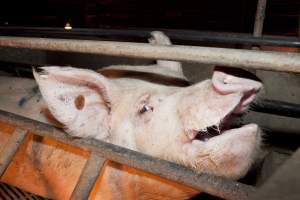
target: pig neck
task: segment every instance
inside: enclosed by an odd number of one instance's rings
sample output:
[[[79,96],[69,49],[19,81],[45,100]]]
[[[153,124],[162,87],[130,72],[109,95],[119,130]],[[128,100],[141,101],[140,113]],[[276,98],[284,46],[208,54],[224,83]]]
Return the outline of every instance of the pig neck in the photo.
[[[128,80],[129,79],[141,80],[162,85],[176,86],[180,87],[187,86],[191,85],[189,81],[185,78],[183,74],[177,74],[180,72],[175,72],[171,70],[163,72],[161,67],[156,65],[149,65],[145,70],[144,66],[134,66],[135,70],[130,70],[131,66],[114,66],[106,67],[97,71],[104,76],[111,79],[121,79],[123,78]],[[140,67],[141,67],[141,71],[139,71],[135,68]],[[155,68],[157,69],[153,69],[153,67]],[[159,67],[158,69],[156,68]]]

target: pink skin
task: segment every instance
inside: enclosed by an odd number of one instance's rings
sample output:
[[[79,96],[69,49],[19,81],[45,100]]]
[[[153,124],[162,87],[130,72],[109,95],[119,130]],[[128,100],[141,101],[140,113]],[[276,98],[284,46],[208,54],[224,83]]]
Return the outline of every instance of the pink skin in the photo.
[[[186,142],[183,146],[183,151],[190,157],[201,157],[200,162],[192,163],[190,164],[195,166],[195,168],[206,168],[205,172],[219,174],[235,179],[236,179],[246,172],[244,169],[249,169],[251,163],[259,149],[260,137],[258,126],[255,124],[249,124],[239,128],[222,131],[220,131],[220,135],[204,141],[200,141],[196,139],[197,132],[189,132],[187,136],[189,142]],[[239,77],[224,72],[215,70],[212,79],[212,84],[214,91],[225,97],[226,95],[241,93],[241,98],[223,117],[222,123],[226,124],[232,114],[239,114],[246,110],[248,106],[254,99],[262,87],[262,83],[258,81]],[[221,162],[226,171],[219,168]],[[226,156],[231,157],[230,161],[226,160]],[[243,159],[248,161],[252,160],[251,162],[241,162]],[[220,154],[220,152],[226,152],[225,156]]]
[[[200,172],[205,172],[234,179],[242,177],[249,169],[255,158],[260,146],[260,132],[257,125],[251,124],[235,129],[225,130],[220,127],[229,122],[232,115],[243,112],[254,99],[262,86],[261,82],[236,75],[233,70],[216,68],[213,75],[212,80],[206,80],[188,87],[177,87],[154,83],[132,78],[122,78],[110,79],[94,71],[74,68],[44,67],[41,74],[34,72],[35,77],[48,108],[56,119],[65,125],[65,130],[73,136],[99,139],[153,156],[172,161],[191,167]],[[173,61],[161,61],[157,63],[161,68],[167,67],[181,74],[181,64]],[[85,99],[79,110],[76,106],[77,98]],[[213,137],[206,137],[211,135],[210,128],[218,129],[218,134]],[[170,44],[170,40],[156,40],[162,43]],[[154,37],[166,37],[159,32]],[[198,135],[202,137],[199,141]]]
[[[54,117],[65,125],[66,132],[78,137],[90,137],[103,140],[154,156],[186,165],[194,168],[198,171],[210,173],[236,179],[244,175],[252,164],[260,144],[260,135],[257,125],[252,124],[236,129],[221,131],[218,136],[202,141],[195,138],[198,132],[214,125],[218,128],[221,123],[225,123],[232,114],[242,112],[249,104],[261,87],[261,83],[247,79],[236,77],[232,75],[216,71],[213,76],[212,81],[207,80],[185,88],[165,86],[132,79],[108,79],[103,76],[92,71],[72,68],[45,67],[41,75],[35,73],[35,77],[40,87],[43,96]],[[76,98],[81,95],[85,97],[85,105],[79,111],[74,104]]]
[[[258,81],[239,77],[229,74],[226,73],[222,71],[217,71],[215,70],[213,74],[212,81],[215,90],[220,93],[226,95],[232,93],[241,92],[245,95],[244,96],[238,108],[233,112],[238,113],[239,113],[247,109],[247,106],[255,99],[256,95],[260,90],[262,87],[262,83]]]

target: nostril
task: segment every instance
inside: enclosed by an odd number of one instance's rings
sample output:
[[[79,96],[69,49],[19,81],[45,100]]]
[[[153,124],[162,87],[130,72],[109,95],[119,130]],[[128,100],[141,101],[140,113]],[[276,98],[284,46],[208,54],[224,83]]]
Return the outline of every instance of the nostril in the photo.
[[[234,93],[239,91],[240,84],[238,84],[234,83],[233,77],[222,72],[217,71],[213,73],[212,82],[214,88],[217,92],[225,95],[227,94]]]
[[[223,81],[224,84],[229,84],[231,81],[232,77],[230,76],[225,76],[224,80]]]

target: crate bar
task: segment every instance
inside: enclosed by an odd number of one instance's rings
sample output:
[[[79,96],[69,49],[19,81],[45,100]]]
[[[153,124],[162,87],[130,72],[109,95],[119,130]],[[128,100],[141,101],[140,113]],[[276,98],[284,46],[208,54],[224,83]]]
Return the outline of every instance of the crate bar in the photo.
[[[12,135],[4,147],[0,154],[0,177],[2,176],[5,171],[12,160],[14,156],[19,148],[21,144],[24,140],[27,134],[27,131],[23,130],[24,129],[17,128],[13,133]]]
[[[46,136],[68,144],[82,148],[98,154],[101,157],[123,164],[160,176],[169,180],[184,184],[191,187],[222,198],[230,200],[247,200],[250,194],[256,191],[255,187],[247,185],[220,177],[215,176],[203,173],[197,173],[189,168],[167,161],[156,158],[112,144],[101,141],[82,139],[73,139],[62,131],[49,125],[0,110],[0,121],[15,125],[31,131],[41,136]]]
[[[279,168],[267,181],[267,182],[263,184],[257,192],[252,194],[250,199],[257,200],[264,200],[268,199],[277,200],[296,200],[300,199],[300,192],[299,187],[300,189],[300,175],[299,171],[300,167],[300,147],[299,149],[284,163]]]
[[[265,12],[267,3],[267,0],[258,0],[256,14],[255,18],[254,29],[253,36],[256,37],[260,37],[262,36],[264,20],[265,16]]]
[[[259,100],[250,104],[250,110],[257,112],[271,114],[289,117],[296,118],[300,118],[300,104],[297,104],[280,101],[267,99],[262,99],[260,100]]]
[[[0,36],[0,47],[24,48],[44,50],[69,52],[86,53],[104,55],[151,59],[160,59],[182,61],[203,63],[236,67],[242,67],[256,69],[300,73],[300,55],[296,53],[289,53],[273,52],[249,50],[231,49],[221,48],[203,47],[175,45],[169,46],[155,45],[140,43],[118,42],[81,40],[65,39],[27,38],[22,37],[18,37]]]
[[[85,165],[81,175],[78,182],[77,183],[71,196],[70,200],[87,199],[88,199],[90,193],[98,177],[105,162],[105,159],[98,155],[97,153],[91,152],[89,157]]]
[[[249,34],[243,33],[217,32],[199,31],[187,30],[165,29],[125,29],[99,29],[77,28],[67,31],[63,28],[28,27],[0,27],[0,35],[15,36],[38,37],[70,38],[83,39],[93,39],[106,38],[116,40],[131,40],[142,39],[146,41],[150,36],[150,32],[159,30],[165,32],[171,40],[192,43],[196,45],[203,43],[235,44],[248,45],[262,45],[275,46],[300,47],[300,42],[299,38],[295,37],[276,36],[264,35],[261,37],[255,37]]]

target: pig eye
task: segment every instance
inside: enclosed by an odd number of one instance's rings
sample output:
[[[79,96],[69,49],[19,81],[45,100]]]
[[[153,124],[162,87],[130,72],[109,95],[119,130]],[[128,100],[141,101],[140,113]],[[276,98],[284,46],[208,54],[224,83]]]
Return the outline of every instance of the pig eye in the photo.
[[[154,110],[152,106],[146,105],[145,105],[141,108],[143,109],[140,109],[139,113],[142,114],[147,112],[151,110],[152,112]]]

